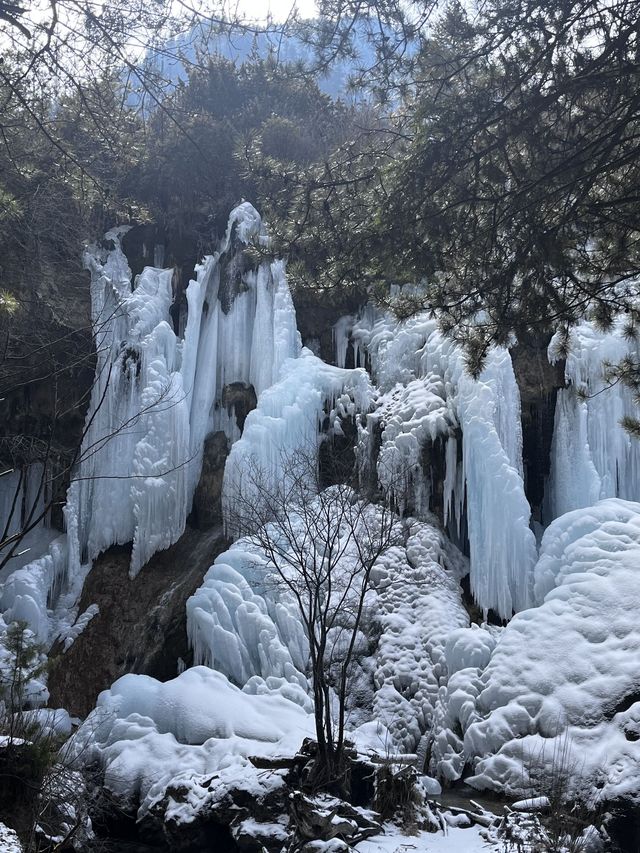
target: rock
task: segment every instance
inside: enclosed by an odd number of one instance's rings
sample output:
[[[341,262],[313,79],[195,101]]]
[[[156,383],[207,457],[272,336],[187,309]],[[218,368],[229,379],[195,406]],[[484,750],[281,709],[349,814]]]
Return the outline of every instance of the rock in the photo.
[[[374,813],[358,809],[344,801],[327,795],[308,796],[296,790],[289,797],[292,822],[300,839],[310,841],[339,839],[353,845],[371,836],[385,832],[380,823],[370,817]]]
[[[229,450],[228,441],[224,432],[220,431],[207,437],[204,446],[202,471],[199,482],[194,495],[193,508],[194,521],[199,529],[207,529],[222,523],[222,512],[221,501],[224,467]]]
[[[297,324],[303,343],[314,351],[327,363],[335,364],[335,351],[333,327],[340,318],[346,315],[356,315],[369,298],[365,288],[352,287],[336,288],[330,292],[302,286],[293,288],[292,295],[296,312]],[[345,367],[354,367],[354,357],[353,346],[348,344]]]
[[[289,832],[287,826],[281,822],[272,822],[258,821],[252,817],[248,817],[237,824],[232,829],[233,837],[239,850],[244,851],[255,851],[270,850],[279,851],[289,837]]]
[[[237,381],[223,386],[221,398],[222,406],[227,408],[229,414],[235,416],[238,429],[242,432],[244,428],[244,423],[249,412],[256,408],[257,402],[257,397],[254,389],[252,385]]]
[[[143,832],[155,839],[161,833],[169,851],[214,850],[218,853],[241,851],[245,853],[280,853],[284,842],[289,838],[288,819],[286,812],[286,788],[278,775],[250,774],[230,784],[223,777],[225,773],[216,773],[211,776],[194,777],[169,783],[162,795],[151,807],[139,824]]]
[[[157,553],[132,581],[128,575],[130,547],[115,546],[97,559],[85,582],[79,605],[80,614],[92,604],[97,604],[100,610],[64,654],[61,643],[55,643],[51,653],[52,664],[48,682],[52,706],[65,708],[73,715],[85,717],[94,706],[97,696],[123,674],[130,672],[149,674],[164,681],[176,675],[180,657],[188,663],[189,651],[186,633],[186,601],[199,586],[206,571],[225,547],[221,529],[215,528],[205,534],[188,526],[180,540],[168,549]]]
[[[564,361],[551,365],[547,357],[548,337],[533,337],[529,340],[521,340],[511,351],[514,371],[521,396],[521,415],[523,435],[523,459],[526,495],[532,508],[532,516],[535,521],[549,523],[542,516],[545,483],[550,472],[550,454],[554,423],[557,391],[565,386],[564,373]]]

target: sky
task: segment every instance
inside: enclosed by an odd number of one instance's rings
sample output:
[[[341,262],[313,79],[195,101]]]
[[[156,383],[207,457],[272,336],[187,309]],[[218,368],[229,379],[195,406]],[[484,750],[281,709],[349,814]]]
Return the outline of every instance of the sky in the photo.
[[[301,18],[312,17],[316,14],[316,6],[314,0],[237,0],[237,7],[238,13],[252,20],[265,20],[270,13],[275,22],[286,20],[294,4],[297,8]],[[236,9],[236,3],[232,2],[228,4],[230,9]]]

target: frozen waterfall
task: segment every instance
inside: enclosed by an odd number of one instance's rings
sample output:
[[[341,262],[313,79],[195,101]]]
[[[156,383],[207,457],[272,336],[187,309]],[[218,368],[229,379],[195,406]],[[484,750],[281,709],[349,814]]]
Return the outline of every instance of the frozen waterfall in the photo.
[[[620,382],[608,383],[605,373],[607,364],[614,365],[629,356],[637,363],[640,359],[638,343],[625,338],[623,321],[619,320],[609,332],[598,331],[590,322],[583,322],[571,331],[565,373],[568,388],[559,390],[556,407],[548,497],[550,520],[572,510],[590,506],[601,499],[615,497],[636,501],[640,500],[640,442],[630,436],[619,423],[624,416],[637,416],[637,408],[632,391]],[[560,359],[557,336],[549,346],[549,359],[553,361]]]
[[[134,576],[156,551],[168,547],[182,535],[200,474],[205,436],[222,429],[231,442],[240,436],[233,412],[223,405],[224,388],[231,383],[252,384],[258,394],[276,379],[285,358],[297,355],[300,345],[282,261],[262,262],[257,269],[243,270],[239,258],[249,242],[266,243],[260,216],[247,202],[233,210],[221,249],[196,268],[196,279],[191,281],[186,292],[188,311],[183,340],[173,332],[169,311],[172,301],[172,271],[145,268],[133,287],[117,231],[108,235],[116,244],[110,251],[89,251],[85,259],[92,275],[93,321],[96,327],[98,363],[80,466],[68,501],[77,506],[82,556],[90,561],[112,544],[134,541],[130,569]]]
[[[146,267],[134,282],[120,242],[127,228],[115,228],[104,237],[110,248],[92,247],[85,253],[85,263],[91,274],[91,307],[97,363],[81,448],[64,509],[67,532],[53,543],[49,552],[13,574],[2,590],[1,607],[9,619],[24,618],[43,641],[51,628],[48,617],[62,588],[78,590],[93,559],[113,544],[133,543],[130,572],[133,577],[155,552],[176,542],[183,532],[201,470],[204,440],[213,430],[224,430],[230,443],[240,437],[233,408],[224,405],[224,389],[230,384],[252,385],[258,395],[278,379],[284,362],[299,355],[301,346],[283,262],[263,260],[256,268],[245,269],[241,258],[249,242],[265,247],[268,241],[258,212],[245,202],[231,213],[226,234],[216,255],[206,257],[186,290],[187,316],[182,339],[175,333],[169,311],[174,299],[172,270]]]
[[[441,334],[436,321],[424,313],[402,322],[367,309],[358,321],[333,327],[339,358],[346,352],[345,335],[351,335],[356,361],[362,361],[364,351],[370,359],[373,376],[382,393],[360,436],[361,467],[375,470],[378,481],[394,496],[401,511],[409,501],[414,512],[427,512],[432,485],[422,467],[424,449],[438,440],[445,444],[444,523],[459,531],[465,516],[470,550],[470,585],[478,605],[486,611],[492,607],[503,619],[531,605],[532,572],[537,557],[535,538],[529,526],[530,508],[525,495],[522,473],[522,440],[519,394],[508,350],[494,347],[478,380],[469,377],[461,349]],[[380,449],[376,452],[378,433]]]

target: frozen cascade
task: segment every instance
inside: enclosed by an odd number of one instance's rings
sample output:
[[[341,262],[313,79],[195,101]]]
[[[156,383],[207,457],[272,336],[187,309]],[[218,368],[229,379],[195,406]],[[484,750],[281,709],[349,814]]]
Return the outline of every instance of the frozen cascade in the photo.
[[[378,480],[392,492],[401,509],[409,497],[414,510],[423,513],[429,508],[429,485],[421,468],[422,447],[438,438],[445,442],[444,521],[460,526],[465,503],[470,553],[471,587],[477,602],[486,611],[491,608],[504,618],[531,605],[532,572],[537,557],[535,538],[529,526],[530,510],[525,494],[522,473],[522,441],[519,394],[508,350],[494,347],[478,380],[467,375],[462,350],[438,331],[437,322],[425,313],[403,322],[368,309],[351,328],[351,337],[358,355],[365,349],[370,359],[373,375],[383,393],[360,435],[360,464],[365,470],[374,466]],[[381,445],[376,460],[371,457],[376,432],[380,432]],[[458,461],[459,430],[462,434],[462,463]]]
[[[169,311],[173,300],[172,271],[146,267],[134,283],[120,241],[127,228],[112,229],[105,237],[113,248],[91,248],[84,257],[91,274],[91,301],[97,359],[96,373],[79,460],[65,506],[67,534],[54,542],[49,553],[30,563],[2,592],[2,609],[17,618],[27,618],[40,638],[49,632],[48,614],[62,588],[77,589],[95,556],[115,543],[133,542],[130,570],[133,577],[155,552],[175,542],[183,532],[201,469],[204,440],[213,429],[224,429],[230,442],[238,437],[234,414],[221,405],[226,383],[252,384],[258,394],[277,379],[284,361],[299,354],[301,346],[282,261],[262,262],[257,270],[243,270],[239,258],[248,242],[268,244],[259,214],[249,203],[243,203],[231,213],[227,232],[217,254],[204,258],[186,292],[188,312],[182,340],[174,332]]]
[[[217,670],[246,691],[253,692],[279,688],[280,693],[308,710],[312,710],[307,692],[306,667],[308,656],[308,644],[294,602],[290,603],[264,591],[268,568],[266,556],[248,540],[240,540],[217,558],[205,577],[201,586],[187,602],[187,631],[194,654],[194,665],[203,664]]]
[[[341,431],[341,419],[369,410],[374,398],[374,391],[367,373],[362,369],[346,370],[328,365],[304,347],[298,358],[285,359],[281,369],[280,380],[259,395],[257,407],[247,417],[242,438],[233,445],[225,467],[223,489],[223,515],[230,530],[235,530],[236,521],[248,508],[257,506],[260,485],[263,480],[272,488],[287,489],[288,475],[300,473],[297,462],[306,458],[314,461],[321,438],[320,429],[327,415],[330,430]],[[298,467],[297,473],[291,470]]]
[[[168,323],[172,298],[171,271],[145,268],[131,291],[130,273],[118,241],[103,263],[96,253],[87,255],[97,306],[116,321],[101,326],[101,352],[86,444],[101,449],[82,462],[79,478],[83,540],[89,561],[112,544],[133,540],[131,571],[134,575],[156,551],[168,547],[182,535],[201,468],[204,439],[211,431],[234,425],[230,412],[224,420],[220,400],[225,384],[235,382],[264,384],[272,381],[284,356],[282,339],[291,344],[285,355],[295,355],[297,340],[288,329],[281,304],[291,304],[282,263],[263,262],[257,271],[246,271],[226,311],[219,298],[225,262],[231,270],[231,284],[238,286],[234,278],[236,250],[253,240],[265,241],[260,216],[247,202],[233,211],[219,252],[196,267],[196,279],[191,281],[186,292],[188,312],[183,341],[179,340]],[[251,370],[252,359],[261,369],[260,377]],[[271,336],[259,334],[270,323]],[[94,322],[99,323],[101,315],[94,312]],[[107,408],[104,414],[99,403],[102,399]]]
[[[551,455],[551,467],[548,493],[549,515],[552,520],[574,509],[590,506],[600,499],[618,497],[630,500],[640,500],[640,442],[630,437],[620,425],[620,419],[626,415],[635,416],[637,411],[632,392],[619,382],[609,387],[605,377],[605,363],[616,364],[629,355],[636,363],[640,357],[638,343],[626,339],[623,332],[623,320],[619,320],[609,332],[598,331],[590,322],[583,322],[571,331],[565,374],[569,387],[558,392]],[[553,362],[559,359],[558,338],[553,338],[549,348],[549,359]]]

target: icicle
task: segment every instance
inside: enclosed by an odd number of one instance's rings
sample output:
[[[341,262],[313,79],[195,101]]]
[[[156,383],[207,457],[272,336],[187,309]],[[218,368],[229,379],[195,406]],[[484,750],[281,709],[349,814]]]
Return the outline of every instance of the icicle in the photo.
[[[336,365],[341,368],[345,368],[347,352],[350,340],[351,330],[355,319],[350,315],[342,316],[332,327],[332,336],[333,340]]]

